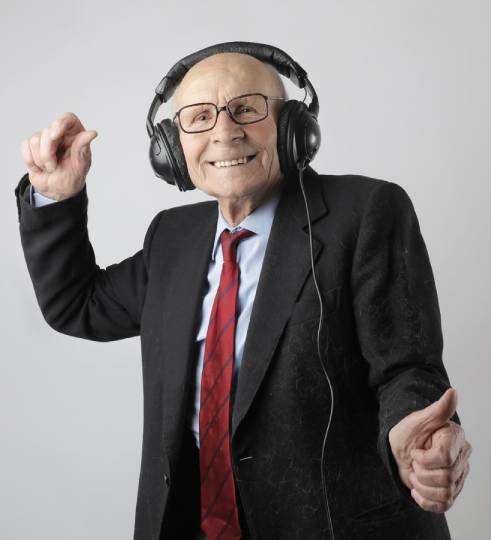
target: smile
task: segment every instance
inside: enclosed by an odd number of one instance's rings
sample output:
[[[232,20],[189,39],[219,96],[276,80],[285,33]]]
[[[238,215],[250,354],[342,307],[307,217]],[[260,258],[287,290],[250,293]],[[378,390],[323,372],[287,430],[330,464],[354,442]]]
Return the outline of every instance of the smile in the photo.
[[[256,155],[252,155],[250,156],[246,156],[236,159],[228,161],[221,161],[209,162],[217,168],[230,167],[245,164],[252,160],[255,156]]]

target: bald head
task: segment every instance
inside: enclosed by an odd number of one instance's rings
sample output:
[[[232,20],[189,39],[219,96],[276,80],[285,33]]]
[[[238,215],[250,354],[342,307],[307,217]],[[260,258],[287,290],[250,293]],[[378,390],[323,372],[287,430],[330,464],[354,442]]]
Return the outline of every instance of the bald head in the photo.
[[[212,102],[221,106],[230,99],[241,94],[260,92],[268,96],[287,97],[283,82],[276,70],[272,65],[261,61],[250,55],[239,53],[220,53],[208,57],[195,64],[186,74],[175,92],[174,111],[188,104],[202,102]]]

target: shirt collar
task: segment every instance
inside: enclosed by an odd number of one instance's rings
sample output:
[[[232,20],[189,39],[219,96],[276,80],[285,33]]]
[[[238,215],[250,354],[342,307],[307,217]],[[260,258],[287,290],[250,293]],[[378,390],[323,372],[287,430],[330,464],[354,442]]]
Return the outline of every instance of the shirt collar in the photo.
[[[228,229],[232,232],[245,228],[259,235],[269,235],[275,213],[281,194],[281,189],[276,189],[269,197],[248,215],[236,226],[232,227],[224,218],[219,205],[218,206],[218,215],[216,232],[212,252],[212,260],[215,260],[218,247],[220,243],[220,236],[224,229]]]

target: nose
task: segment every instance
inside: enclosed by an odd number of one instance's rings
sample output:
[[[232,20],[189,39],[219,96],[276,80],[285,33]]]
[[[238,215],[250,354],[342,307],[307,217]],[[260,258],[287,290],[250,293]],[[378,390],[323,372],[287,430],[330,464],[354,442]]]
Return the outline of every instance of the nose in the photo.
[[[233,121],[225,108],[219,110],[216,124],[212,131],[212,137],[214,142],[232,142],[244,138],[245,134],[242,124],[240,125]]]

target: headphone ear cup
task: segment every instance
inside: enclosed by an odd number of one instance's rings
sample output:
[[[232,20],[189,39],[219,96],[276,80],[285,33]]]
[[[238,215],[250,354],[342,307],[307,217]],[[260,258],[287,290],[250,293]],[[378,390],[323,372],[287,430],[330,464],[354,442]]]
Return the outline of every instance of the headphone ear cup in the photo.
[[[321,139],[320,128],[316,118],[308,109],[304,102],[296,100],[289,100],[285,104],[280,114],[278,122],[278,151],[281,171],[286,175],[292,174],[298,172],[299,168],[304,168],[315,156],[319,148]]]
[[[180,142],[178,129],[170,119],[165,119],[155,125],[155,135],[151,138],[150,153],[150,162],[155,174],[171,185],[176,185],[180,191],[185,191],[195,189],[194,185],[190,179],[182,146]]]
[[[286,177],[295,170],[294,164],[292,158],[291,149],[288,142],[289,139],[288,134],[290,130],[289,125],[291,122],[291,115],[294,105],[295,100],[288,100],[282,108],[278,119],[277,136],[277,146],[280,168],[283,173]]]

